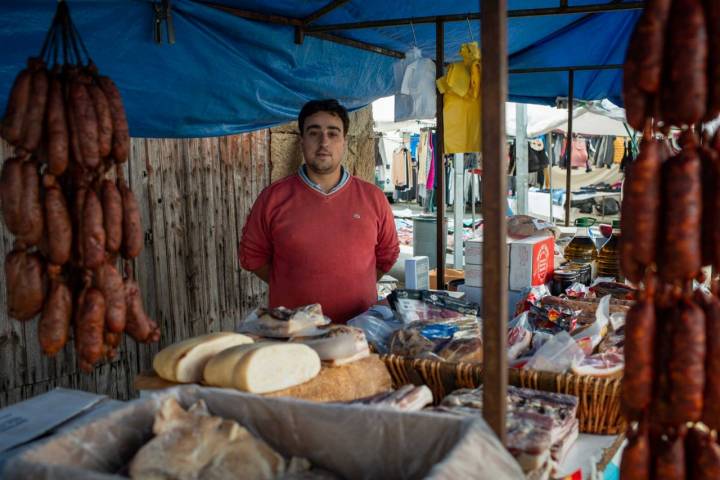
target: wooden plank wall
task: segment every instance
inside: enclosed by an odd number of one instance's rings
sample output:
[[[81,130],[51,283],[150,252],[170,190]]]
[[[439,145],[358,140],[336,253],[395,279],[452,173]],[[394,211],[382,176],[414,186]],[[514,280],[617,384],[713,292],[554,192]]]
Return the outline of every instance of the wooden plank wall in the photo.
[[[128,399],[136,395],[132,387],[135,373],[151,367],[152,356],[160,347],[181,339],[211,331],[232,330],[251,309],[265,301],[266,290],[263,284],[238,266],[237,247],[246,216],[260,191],[270,183],[271,170],[269,129],[246,134],[224,137],[179,140],[167,139],[133,139],[131,155],[126,174],[140,203],[145,234],[145,250],[135,262],[135,271],[142,290],[146,310],[161,324],[162,338],[159,345],[138,345],[127,336],[123,341],[118,358],[110,363],[99,366],[90,374],[80,373],[76,366],[74,348],[70,344],[52,360],[41,355],[37,337],[37,319],[22,324],[7,317],[6,310],[5,273],[1,271],[0,306],[0,408],[59,386],[106,394],[118,399]],[[12,237],[0,221],[0,255],[3,259],[12,247]],[[4,160],[12,151],[6,143],[0,142],[0,154]]]

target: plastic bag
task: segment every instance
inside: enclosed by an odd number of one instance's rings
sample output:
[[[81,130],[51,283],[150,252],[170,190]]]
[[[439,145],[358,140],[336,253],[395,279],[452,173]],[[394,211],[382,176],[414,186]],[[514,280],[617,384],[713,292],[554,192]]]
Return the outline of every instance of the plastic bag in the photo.
[[[526,215],[513,215],[508,219],[507,228],[507,235],[512,238],[521,239],[537,235],[541,233],[549,234],[558,237],[556,228],[552,223],[533,217]]]
[[[566,289],[565,294],[570,298],[585,298],[590,295],[590,291],[589,287],[579,282],[576,282]]]
[[[388,297],[390,305],[396,313],[398,318],[406,323],[419,321],[432,322],[445,319],[470,320],[475,320],[479,313],[480,309],[479,305],[452,297],[446,292],[423,290],[399,289],[392,292]]]
[[[609,309],[611,296],[609,295],[601,299],[596,312],[596,318],[595,322],[585,328],[576,331],[572,333],[572,337],[576,339],[586,355],[590,355],[600,343],[607,333],[610,322],[610,316]]]
[[[423,57],[420,48],[412,47],[405,55],[405,59],[398,63],[395,73],[396,86],[395,107],[395,121],[426,119],[434,118],[436,111],[436,90],[435,85],[436,73],[435,62],[429,58]]]
[[[373,307],[368,311],[348,321],[347,325],[362,329],[368,342],[377,353],[384,354],[389,353],[389,348],[390,340],[394,332],[402,327],[403,323],[395,318],[391,309],[388,307],[378,305]]]
[[[528,318],[528,313],[524,312],[511,321],[508,326],[507,338],[508,348],[508,360],[512,362],[514,360],[525,354],[530,348],[533,336]]]
[[[528,362],[524,367],[526,369],[559,373],[563,373],[569,369],[573,364],[578,363],[585,357],[585,355],[574,339],[566,332],[561,332],[545,343]]]
[[[259,307],[252,311],[242,322],[238,328],[238,332],[270,338],[277,338],[306,337],[322,335],[327,331],[317,328],[331,324],[331,319],[323,315],[319,304],[312,304],[294,309],[289,309],[282,307],[271,309]]]

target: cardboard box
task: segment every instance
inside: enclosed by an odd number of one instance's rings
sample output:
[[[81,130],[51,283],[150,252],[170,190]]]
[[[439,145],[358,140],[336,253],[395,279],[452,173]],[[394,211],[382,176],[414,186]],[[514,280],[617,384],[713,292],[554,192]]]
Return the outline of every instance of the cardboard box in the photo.
[[[459,290],[465,294],[465,300],[476,303],[480,306],[480,314],[482,317],[482,304],[483,288],[470,286],[466,285],[459,286]],[[520,291],[508,290],[508,320],[514,319],[514,314],[517,304],[524,299],[524,291]]]
[[[405,260],[405,288],[410,289],[421,289],[425,290],[430,288],[429,277],[429,258],[426,256],[417,256]]]
[[[444,277],[445,284],[440,289],[437,285],[437,269],[432,269],[429,274],[430,284],[430,289],[437,290],[445,290],[452,291],[449,285],[450,282],[454,280],[460,280],[465,278],[465,272],[461,270],[446,268]]]
[[[173,396],[186,408],[200,399],[204,400],[212,414],[237,421],[255,435],[259,436],[286,457],[295,456],[306,458],[315,466],[350,480],[373,478],[418,478],[437,479],[492,478],[496,480],[524,478],[519,466],[481,418],[467,418],[421,412],[409,413],[362,406],[312,403],[283,398],[265,398],[224,389],[206,388],[191,385],[165,390],[154,396],[134,401],[104,417],[66,433],[52,438],[11,459],[1,473],[5,480],[36,479],[119,479],[138,450],[153,437],[152,428],[155,414],[166,398]]]
[[[509,284],[510,290],[522,290],[528,287],[541,285],[551,281],[554,270],[554,236],[534,236],[512,242],[510,253],[510,267]]]
[[[465,261],[465,265],[482,265],[483,263],[482,257],[483,243],[483,238],[473,238],[465,241],[465,251],[464,255]],[[506,261],[509,266],[511,239],[507,239],[507,250]]]

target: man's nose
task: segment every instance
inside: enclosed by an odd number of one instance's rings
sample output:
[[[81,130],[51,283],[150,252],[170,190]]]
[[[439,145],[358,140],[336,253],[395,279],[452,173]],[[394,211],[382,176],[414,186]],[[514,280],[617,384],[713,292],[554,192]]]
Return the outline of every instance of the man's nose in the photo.
[[[321,138],[320,142],[322,146],[329,145],[330,141],[330,136],[328,132],[324,132],[321,134]]]

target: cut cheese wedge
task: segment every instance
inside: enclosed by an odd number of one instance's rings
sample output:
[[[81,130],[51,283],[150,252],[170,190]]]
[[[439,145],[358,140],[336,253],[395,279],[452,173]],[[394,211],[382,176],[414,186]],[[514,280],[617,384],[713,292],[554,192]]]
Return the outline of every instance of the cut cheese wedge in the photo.
[[[250,345],[243,345],[223,351],[208,362],[204,371],[204,382],[209,385],[227,388],[233,388],[252,393],[267,393],[281,390],[299,385],[312,379],[319,374],[321,367],[320,358],[314,350],[303,344],[272,342],[263,342]]]
[[[234,346],[254,343],[250,337],[232,332],[216,332],[191,338],[169,346],[158,353],[153,360],[153,366],[158,375],[162,378],[170,381],[182,383],[195,383],[201,381],[203,377],[203,371],[207,362],[217,353]]]

